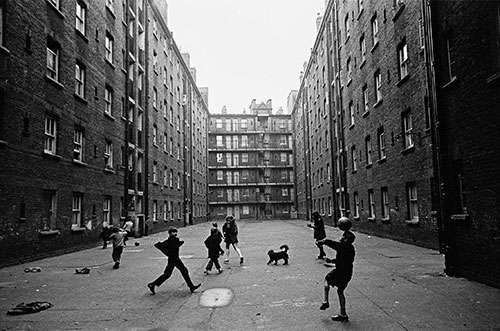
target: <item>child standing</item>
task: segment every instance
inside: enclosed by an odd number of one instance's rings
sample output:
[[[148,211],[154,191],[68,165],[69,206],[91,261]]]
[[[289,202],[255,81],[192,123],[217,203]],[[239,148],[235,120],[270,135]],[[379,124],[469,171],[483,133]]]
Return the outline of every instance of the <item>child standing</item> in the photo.
[[[221,241],[222,241],[217,228],[213,227],[211,230],[211,234],[205,239],[204,243],[208,250],[208,258],[210,259],[207,264],[206,269],[204,272],[207,276],[211,270],[214,264],[220,274],[223,270],[219,263],[219,258],[221,249],[220,245]]]
[[[111,236],[112,231],[107,222],[103,222],[103,229],[100,235],[100,237],[103,241],[103,247],[101,248],[105,249],[107,248],[107,244],[110,239],[110,234]]]
[[[126,232],[120,228],[114,227],[112,231],[113,233],[109,236],[109,240],[112,240],[113,246],[112,256],[113,260],[115,263],[113,266],[114,269],[118,269],[120,264],[121,257],[123,250],[125,235],[126,237]]]
[[[234,217],[231,215],[226,216],[226,221],[222,228],[224,235],[224,240],[226,244],[226,253],[227,255],[224,261],[225,263],[229,263],[230,251],[230,246],[232,245],[234,249],[237,253],[240,258],[240,264],[243,264],[244,260],[242,253],[238,245],[238,228],[235,221]]]
[[[355,250],[352,244],[355,239],[355,235],[349,231],[350,226],[341,229],[346,231],[344,231],[340,241],[325,239],[318,242],[319,245],[325,245],[337,251],[336,257],[333,261],[336,267],[325,276],[324,289],[324,301],[319,310],[324,310],[329,308],[329,291],[330,287],[337,287],[337,292],[339,300],[340,310],[340,314],[333,316],[331,320],[338,321],[348,321],[348,317],[346,311],[346,303],[344,291],[352,277],[353,267],[353,263],[355,256]]]
[[[201,284],[195,285],[192,282],[190,278],[188,269],[185,266],[179,256],[179,248],[185,243],[177,237],[178,231],[176,227],[172,227],[168,230],[169,236],[165,241],[156,243],[155,246],[163,252],[168,258],[168,262],[166,267],[162,275],[161,275],[155,280],[147,285],[152,294],[155,294],[155,286],[161,286],[172,274],[174,267],[178,269],[189,287],[191,292],[192,293],[201,286]]]
[[[307,224],[309,228],[310,227],[314,229],[314,238],[316,242],[316,244],[319,249],[319,254],[318,259],[323,259],[326,257],[326,253],[325,253],[322,245],[318,244],[318,242],[324,240],[326,237],[326,233],[324,223],[319,213],[320,212],[314,211],[312,215],[313,224]]]

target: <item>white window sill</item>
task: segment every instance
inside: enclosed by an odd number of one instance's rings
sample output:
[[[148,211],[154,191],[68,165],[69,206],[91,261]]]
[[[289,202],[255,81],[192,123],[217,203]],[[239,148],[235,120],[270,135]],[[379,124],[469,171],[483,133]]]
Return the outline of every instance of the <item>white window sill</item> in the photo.
[[[413,219],[409,220],[405,220],[405,223],[408,225],[419,225],[419,219]]]

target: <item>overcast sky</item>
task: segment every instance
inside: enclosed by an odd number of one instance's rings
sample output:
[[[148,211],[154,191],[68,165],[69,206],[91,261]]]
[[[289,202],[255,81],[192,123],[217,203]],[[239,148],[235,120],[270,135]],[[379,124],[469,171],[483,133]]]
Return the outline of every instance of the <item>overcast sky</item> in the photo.
[[[310,50],[313,46],[316,34],[316,18],[318,13],[323,13],[326,0],[168,0],[168,25],[180,50],[191,54],[191,66],[197,69],[197,86],[209,88],[209,109],[211,113],[219,113],[224,104],[230,113],[241,113],[244,108],[248,110],[251,100],[255,99],[259,102],[272,99],[274,112],[281,106],[286,112],[286,99],[291,90],[299,88],[299,76],[303,63],[309,59]]]

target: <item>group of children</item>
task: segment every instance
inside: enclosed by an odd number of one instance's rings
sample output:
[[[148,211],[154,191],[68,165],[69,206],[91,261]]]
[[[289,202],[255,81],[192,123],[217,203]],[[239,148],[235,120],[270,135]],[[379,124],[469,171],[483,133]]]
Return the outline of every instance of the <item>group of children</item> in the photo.
[[[324,245],[337,251],[336,258],[329,260],[336,265],[325,277],[324,284],[324,300],[319,310],[329,309],[329,295],[330,287],[336,287],[339,300],[340,313],[331,318],[335,321],[348,321],[344,291],[352,277],[355,250],[353,244],[356,236],[350,231],[352,224],[348,218],[342,217],[338,222],[338,228],[344,232],[339,241],[328,239],[323,235],[316,238],[316,244],[320,250],[320,258],[324,258],[325,254],[323,249]],[[240,265],[244,261],[237,239],[238,230],[233,217],[228,216],[223,227],[224,235],[218,228],[217,223],[212,223],[209,236],[205,239],[204,243],[208,251],[208,261],[204,272],[207,276],[215,265],[219,274],[223,272],[218,258],[225,253],[220,244],[225,240],[227,256],[225,262],[229,262],[229,249],[231,244],[240,258]],[[175,268],[179,269],[192,293],[202,284],[194,285],[190,278],[189,273],[179,256],[179,248],[185,243],[177,237],[178,231],[174,226],[168,230],[169,236],[167,240],[155,244],[168,258],[168,263],[162,275],[147,285],[151,293],[155,295],[155,288],[159,286],[169,278]],[[121,255],[123,251],[124,242],[128,232],[118,227],[114,227],[109,237],[113,244],[112,256],[114,263],[113,268],[119,268]],[[316,225],[323,222],[315,221]],[[106,248],[106,239],[103,247]]]

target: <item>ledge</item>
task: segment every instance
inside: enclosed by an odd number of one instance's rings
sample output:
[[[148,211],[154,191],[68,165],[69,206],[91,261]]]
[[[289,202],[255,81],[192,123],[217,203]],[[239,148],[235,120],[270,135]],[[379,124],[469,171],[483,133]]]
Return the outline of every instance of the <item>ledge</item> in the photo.
[[[373,46],[370,51],[373,53],[376,48],[378,47],[379,43],[379,41],[377,41]]]
[[[44,150],[42,155],[47,157],[52,158],[59,160],[63,159],[61,158],[63,157],[56,154],[49,153],[45,151]]]
[[[357,221],[361,220],[360,219],[360,217],[358,216],[354,216],[353,219]]]
[[[363,13],[364,12],[364,8],[362,8],[360,12],[358,14],[356,19],[359,20],[359,19]]]
[[[59,235],[60,233],[60,231],[58,230],[39,230],[39,234],[42,236],[48,236]]]
[[[376,220],[376,218],[374,217],[368,217],[367,220],[371,222],[375,222]]]
[[[360,69],[365,65],[366,61],[366,59],[364,59],[361,63],[359,67]]]
[[[390,218],[381,218],[381,222],[384,223],[390,223]]]
[[[107,59],[105,59],[105,61],[114,71],[116,68],[116,66],[111,62]]]
[[[72,233],[80,233],[85,231],[87,229],[84,227],[77,227],[72,225],[71,230]]]
[[[75,99],[76,99],[85,104],[88,104],[88,100],[81,96],[75,93],[74,94]]]
[[[73,159],[73,164],[84,167],[87,167],[88,165],[88,164],[78,160]]]
[[[371,164],[368,164],[364,167],[367,169],[371,168],[373,165],[373,163],[369,163]]]
[[[413,145],[401,151],[401,154],[407,154],[414,151],[415,149],[415,145]]]
[[[457,77],[455,76],[453,76],[449,82],[442,86],[442,89],[448,88],[449,87],[453,85],[454,85],[457,80]]]
[[[376,162],[379,164],[385,163],[387,159],[385,158],[387,157],[385,157],[380,159]]]
[[[399,87],[407,81],[408,81],[408,80],[410,76],[410,74],[407,74],[407,75],[399,80],[396,84],[397,87]]]
[[[454,214],[450,215],[450,217],[451,220],[460,221],[465,221],[469,220],[469,214]]]
[[[116,172],[112,169],[114,168],[111,168],[105,167],[103,171],[107,173],[113,174]]]
[[[64,87],[64,85],[50,77],[46,75],[44,76],[46,80],[53,84],[57,87],[61,89],[65,88]]]
[[[408,225],[419,225],[420,223],[418,219],[414,220],[414,219],[410,220],[405,220],[405,223]]]
[[[89,41],[89,40],[86,35],[75,27],[75,33],[81,37],[88,45]]]
[[[392,19],[393,22],[396,21],[401,14],[404,8],[405,8],[405,4],[404,3],[400,5],[397,6],[399,7],[394,15],[394,17]]]
[[[51,9],[52,7],[54,11],[55,10],[58,15],[63,19],[66,17],[64,15],[59,8],[55,7],[53,3],[47,0],[46,0],[46,4],[47,2],[51,7]]]
[[[362,117],[364,118],[369,115],[369,110],[368,110],[366,111],[362,114]]]
[[[378,108],[376,107],[380,106],[381,103],[382,105],[383,99],[381,99],[377,101],[373,106],[373,108]]]
[[[116,118],[112,116],[112,115],[105,112],[104,113],[105,117],[109,118],[109,119],[114,121],[115,119]]]
[[[486,79],[487,84],[490,84],[500,81],[500,72],[497,72]]]
[[[4,46],[0,46],[0,52],[4,53],[8,55],[10,55],[10,51]]]

